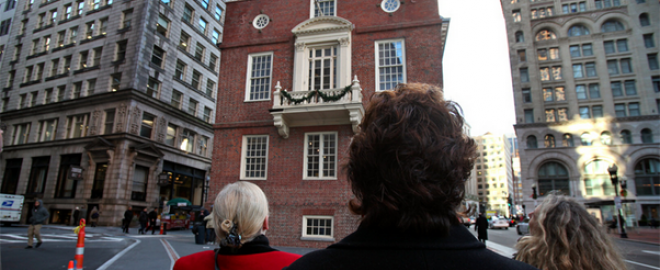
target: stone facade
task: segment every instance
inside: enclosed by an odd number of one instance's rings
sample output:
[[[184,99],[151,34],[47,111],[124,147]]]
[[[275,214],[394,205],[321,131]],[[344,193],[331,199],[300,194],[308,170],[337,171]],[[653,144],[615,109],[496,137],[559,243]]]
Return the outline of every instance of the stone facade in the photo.
[[[201,207],[204,201],[210,172],[215,104],[220,53],[216,43],[221,43],[223,28],[225,3],[219,0],[203,1],[118,0],[88,1],[53,1],[18,2],[12,26],[13,36],[8,41],[0,78],[3,102],[1,121],[6,127],[0,162],[2,193],[25,194],[27,206],[40,197],[51,212],[51,223],[69,224],[72,220],[71,214],[77,206],[87,213],[96,205],[102,213],[98,222],[102,225],[119,225],[128,204],[135,210],[159,206],[165,200],[182,197]],[[66,173],[72,168],[83,168],[82,180],[75,180]],[[158,185],[159,175],[167,173],[170,180]],[[189,8],[189,21],[174,18],[183,18]],[[184,43],[181,36],[184,32],[190,37]]]
[[[611,220],[616,211],[613,201],[615,192],[607,169],[614,164],[618,167],[617,176],[628,184],[622,211],[630,225],[643,218],[658,217],[660,198],[658,167],[660,163],[660,73],[657,56],[660,43],[660,4],[656,1],[519,1],[501,0],[508,33],[514,97],[516,106],[517,123],[515,127],[520,143],[521,177],[525,194],[523,202],[529,211],[536,204],[531,197],[532,187],[537,186],[540,198],[551,192],[559,192],[573,197],[585,204],[591,213],[604,222]]]

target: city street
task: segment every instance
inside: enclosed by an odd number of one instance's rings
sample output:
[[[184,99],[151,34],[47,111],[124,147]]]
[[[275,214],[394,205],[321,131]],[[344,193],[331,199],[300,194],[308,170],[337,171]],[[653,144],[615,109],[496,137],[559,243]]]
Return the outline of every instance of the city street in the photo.
[[[188,230],[171,231],[166,235],[137,235],[137,228],[131,228],[131,234],[122,234],[120,228],[112,227],[86,227],[86,235],[84,265],[86,269],[110,270],[115,269],[171,269],[175,260],[179,258],[199,251],[212,250],[215,246],[207,245],[195,245],[192,233]],[[75,253],[76,238],[72,231],[72,227],[54,226],[47,226],[42,229],[44,243],[39,249],[25,250],[26,242],[27,227],[0,227],[0,261],[3,270],[44,269],[66,269],[69,260],[72,260]],[[624,255],[630,269],[641,270],[660,270],[660,246],[620,239],[612,237]],[[506,257],[511,257],[514,252],[514,245],[521,236],[516,234],[515,227],[508,230],[490,229],[487,245],[490,249]],[[313,250],[304,248],[277,247],[278,249],[299,254],[304,254]],[[469,230],[476,235],[473,226]]]

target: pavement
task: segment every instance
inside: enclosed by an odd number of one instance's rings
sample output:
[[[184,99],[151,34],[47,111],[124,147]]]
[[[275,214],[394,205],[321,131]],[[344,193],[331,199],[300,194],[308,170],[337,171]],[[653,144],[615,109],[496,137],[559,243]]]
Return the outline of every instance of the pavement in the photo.
[[[627,228],[627,233],[628,239],[622,238],[622,240],[632,241],[649,244],[660,246],[660,228],[642,227],[637,227],[635,228]],[[620,234],[615,230],[610,232],[610,236],[614,238],[620,238]]]

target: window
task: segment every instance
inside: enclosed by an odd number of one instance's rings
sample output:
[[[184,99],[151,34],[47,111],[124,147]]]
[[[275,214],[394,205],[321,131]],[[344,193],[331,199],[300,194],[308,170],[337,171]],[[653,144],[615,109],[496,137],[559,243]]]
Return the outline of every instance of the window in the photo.
[[[82,69],[87,68],[88,52],[89,51],[84,51],[79,54],[79,67],[77,68]]]
[[[622,143],[627,144],[632,144],[632,136],[630,132],[631,131],[626,130],[622,130],[620,134],[621,135],[621,139]],[[624,106],[624,110],[625,112],[625,108]]]
[[[563,78],[562,72],[561,70],[561,66],[555,66],[553,67],[541,67],[539,70],[541,78],[541,81],[549,81],[562,80]]]
[[[58,120],[56,117],[55,119],[45,120],[39,121],[40,125],[38,134],[37,134],[39,143],[40,142],[51,141],[55,139],[55,135],[57,130],[57,124]]]
[[[163,14],[159,14],[158,20],[157,21],[157,25],[156,29],[157,33],[158,33],[166,37],[169,29],[169,21]]]
[[[87,94],[88,96],[94,93],[95,92],[96,80],[97,79],[91,79],[87,81]]]
[[[207,107],[204,107],[203,116],[203,120],[206,122],[210,123],[211,121],[211,116],[212,112],[211,108]]]
[[[160,89],[160,82],[154,78],[150,76],[147,85],[147,89],[146,94],[151,97],[156,99],[159,97]]]
[[[40,63],[36,65],[35,76],[34,80],[36,81],[40,81],[43,77],[43,74],[45,65],[44,63]]]
[[[549,30],[540,30],[536,35],[535,40],[538,41],[551,40],[555,40],[556,38],[556,34],[553,32]]]
[[[115,61],[120,61],[124,59],[125,59],[127,47],[127,40],[122,40],[124,41],[117,42],[116,45],[116,50]]]
[[[615,104],[615,113],[616,117],[625,117],[627,116],[626,105],[624,104]]]
[[[199,2],[204,9],[208,9],[209,1],[210,0],[200,0],[200,2]]]
[[[543,88],[544,100],[546,102],[561,101],[565,101],[565,94],[564,87],[557,87],[553,88],[549,87],[547,88]]]
[[[114,92],[119,90],[121,85],[121,73],[116,73],[112,75],[111,76],[111,88],[112,92]]]
[[[336,179],[337,141],[337,133],[307,133],[305,139],[305,170],[303,175],[305,179]]]
[[[32,157],[32,164],[28,186],[26,194],[43,193],[45,188],[45,183],[46,183],[49,164],[50,160],[49,155],[44,157]]]
[[[74,99],[79,98],[81,97],[82,89],[82,82],[74,82],[73,85],[72,98]]]
[[[131,26],[132,23],[133,9],[131,9],[123,11],[122,16],[122,29],[126,29],[126,28]]]
[[[531,135],[526,138],[526,145],[528,149],[534,149],[538,148],[537,141],[536,137],[533,135]]]
[[[209,60],[209,69],[216,71],[217,60],[218,58],[215,54],[211,53]]]
[[[22,163],[22,158],[17,159],[6,159],[6,163],[2,185],[0,192],[7,194],[16,194],[18,186],[21,171]]]
[[[167,129],[165,141],[165,145],[166,144],[170,146],[174,146],[175,144],[176,136],[177,126],[170,124],[168,124]]]
[[[173,1],[171,0],[160,0],[161,3],[167,5],[167,6],[171,6],[171,5]]]
[[[633,71],[630,58],[622,58],[624,59],[620,59],[621,71],[622,74],[628,74],[633,72]]]
[[[335,0],[312,0],[313,16],[311,17],[328,16],[336,16],[336,5]]]
[[[587,62],[589,63],[585,63],[586,76],[589,77],[597,77],[596,67],[594,62]]]
[[[333,239],[333,216],[319,216],[303,215],[303,233],[302,237],[319,238],[326,238]]]
[[[103,47],[98,47],[93,49],[93,54],[92,65],[93,67],[98,66],[101,64],[102,48]]]
[[[516,43],[523,43],[524,41],[524,37],[523,32],[519,31],[515,33],[515,39]]]
[[[55,102],[59,102],[64,100],[65,96],[65,85],[62,85],[57,87],[57,93]]]
[[[557,48],[551,48],[547,49],[538,49],[537,52],[537,56],[539,61],[554,60],[555,60],[559,59],[559,49]]]
[[[205,35],[206,33],[207,23],[208,25],[207,21],[200,17],[200,18],[198,22],[198,30]]]
[[[651,48],[655,47],[655,43],[654,41],[653,34],[644,34],[643,37],[644,43],[646,48]]]
[[[200,90],[202,77],[202,74],[196,70],[193,70],[192,79],[192,87],[195,89]]]
[[[656,196],[660,195],[660,161],[656,158],[647,158],[643,159],[635,165],[634,174],[635,172],[635,183],[637,196]]]
[[[57,46],[59,47],[63,47],[65,45],[66,31],[60,31],[59,33],[58,31],[57,42]]]
[[[246,101],[270,100],[271,71],[272,67],[272,53],[267,53],[265,54],[254,54],[249,56],[248,67],[248,76],[246,94]]]
[[[8,34],[10,29],[11,23],[11,19],[9,19],[2,21],[0,24],[0,36],[3,36]]]
[[[639,21],[641,26],[649,26],[650,24],[650,22],[649,17],[647,13],[643,13],[639,15]]]
[[[84,1],[79,1],[81,2],[78,2],[77,10],[77,14],[78,16],[82,15],[82,14],[84,10]]]
[[[621,31],[625,30],[625,28],[622,23],[616,20],[609,20],[605,22],[604,22],[601,27],[601,32],[605,33],[610,32]]]
[[[582,78],[584,77],[583,66],[582,64],[573,64],[572,69],[573,67],[573,77],[576,78]]]
[[[585,179],[585,183],[586,195],[591,196],[602,196],[615,195],[615,189],[611,183],[610,176],[607,169],[610,165],[608,161],[597,159],[586,164],[584,168],[583,174]]]
[[[138,201],[146,201],[147,188],[149,172],[149,168],[137,165],[136,164],[133,175],[133,180],[131,196],[131,200]]]
[[[606,131],[603,131],[600,136],[600,140],[602,145],[612,145],[612,135],[610,132]]]
[[[192,152],[193,150],[194,138],[194,134],[191,130],[185,129],[184,129],[181,135],[182,140],[181,141],[180,149],[187,152]]]
[[[590,33],[589,29],[586,27],[582,25],[576,25],[571,27],[570,27],[568,31],[568,36],[571,37],[578,36],[589,35]]]
[[[211,41],[212,39],[213,44],[217,44],[219,41],[220,34],[218,30],[214,28],[212,34]]]
[[[608,60],[607,63],[608,71],[609,75],[615,75],[619,74],[618,61],[619,60]]]
[[[7,3],[6,8],[5,6],[5,11],[11,10],[15,8],[17,0],[8,0]]]
[[[570,188],[568,170],[562,165],[556,162],[548,162],[539,168],[538,175],[538,196],[545,196],[551,192],[560,194],[565,195],[570,195]]]
[[[579,106],[579,110],[580,118],[583,119],[590,119],[591,117],[590,108],[587,106],[581,106],[580,108]]]
[[[183,81],[185,77],[186,64],[183,62],[179,60],[177,60],[175,71],[175,78]]]
[[[162,67],[165,56],[165,52],[159,47],[154,45],[153,48],[151,60],[152,61],[150,62],[159,67]]]
[[[596,105],[592,106],[592,114],[594,118],[602,118],[603,116],[603,109],[601,105]]]
[[[16,71],[15,70],[11,70],[8,75],[8,78],[6,86],[8,88],[12,88],[13,84],[14,79],[15,81],[15,75]]]
[[[66,137],[67,139],[84,137],[87,136],[89,119],[89,114],[83,114],[79,115],[71,116],[67,117],[67,128],[66,133],[67,131]]]
[[[629,103],[628,106],[628,110],[629,116],[639,116],[640,114],[639,103]]]
[[[44,104],[48,104],[52,102],[53,94],[53,89],[51,88],[45,90],[44,99],[43,105]]]
[[[194,116],[196,116],[197,108],[198,106],[198,102],[191,98],[189,100],[188,113]]]
[[[572,45],[570,46],[569,47],[569,51],[572,58],[582,57],[581,56],[580,45]]]
[[[105,110],[104,130],[103,134],[111,134],[113,133],[113,129],[115,116],[115,110],[113,109],[109,110]]]
[[[86,39],[91,39],[94,35],[95,31],[94,33],[95,25],[95,21],[91,21],[93,22],[88,22],[86,25]]]
[[[573,140],[572,135],[568,134],[564,134],[562,137],[562,146],[565,147],[574,147],[574,143]]]
[[[203,46],[197,42],[195,50],[194,58],[200,61],[201,62],[203,62],[203,60],[205,52],[205,47]]]
[[[559,108],[557,111],[557,120],[561,122],[562,121],[567,121],[568,119],[568,109],[566,108]]]
[[[529,89],[522,89],[523,102],[526,103],[531,103],[532,101],[531,90]]]
[[[223,11],[223,10],[220,6],[216,5],[214,17],[216,20],[220,22],[222,17]]]
[[[265,180],[267,176],[268,145],[268,135],[260,135],[258,136],[243,136],[241,166],[241,179],[258,179]]]
[[[513,10],[512,13],[513,22],[520,22],[521,20],[521,14],[520,10]]]
[[[611,82],[611,88],[613,96],[616,97],[623,96],[623,91],[622,87],[621,82]]]
[[[637,95],[636,89],[636,85],[634,80],[628,80],[624,82],[626,96],[632,96]]]
[[[28,143],[29,136],[31,124],[29,123],[26,123],[22,124],[14,125],[14,132],[12,138],[13,145],[17,145],[24,144]]]
[[[208,146],[208,142],[209,138],[204,136],[200,136],[198,142],[197,154],[202,156],[206,156],[207,154]]]
[[[107,33],[108,18],[107,17],[99,20],[99,26],[100,24],[99,31],[99,35],[106,35]]]
[[[554,11],[552,7],[545,7],[547,8],[532,9],[531,11],[531,15],[532,19],[543,18],[548,17],[553,15]]]
[[[544,143],[545,148],[554,148],[556,147],[555,142],[555,137],[552,135],[548,135],[550,134],[546,135],[545,134]]]
[[[15,47],[14,54],[12,58],[13,61],[17,61],[20,57],[20,54],[22,49],[22,45],[16,45]]]
[[[150,138],[151,138],[152,131],[154,126],[155,118],[153,115],[147,113],[143,113],[141,125],[139,135],[143,137]]]
[[[187,4],[185,4],[184,9],[182,20],[184,20],[184,21],[192,24],[192,20],[194,12],[194,9]]]
[[[591,99],[598,99],[602,96],[600,96],[599,85],[597,84],[589,84],[589,95]]]
[[[524,50],[518,50],[517,53],[518,53],[519,61],[520,62],[526,62],[526,51]]]
[[[190,43],[190,36],[186,33],[182,31],[181,34],[179,44],[179,48],[187,52],[188,50],[188,46]]]
[[[336,82],[337,80],[337,47],[323,47],[321,48],[314,48],[310,49],[309,66],[310,81],[309,86],[309,90],[320,90],[337,88]],[[379,65],[378,72],[381,78],[379,81],[380,90],[388,90],[383,88],[392,85],[396,85],[398,81],[403,79],[402,69],[395,59],[385,59],[379,58]],[[379,50],[385,48],[387,54],[391,53],[394,48],[390,48],[391,44],[379,44]],[[394,55],[391,55],[392,58],[398,58]]]
[[[525,119],[525,123],[534,123],[534,119],[533,110],[529,109],[525,110],[524,111]]]
[[[215,82],[210,79],[207,79],[206,88],[206,95],[208,95],[210,97],[214,97],[215,87]]]
[[[182,101],[183,94],[180,92],[175,90],[174,89],[172,93],[171,104],[172,106],[178,109],[181,109]]]
[[[657,93],[660,92],[660,76],[652,76],[652,83],[654,91],[655,92]]]
[[[519,69],[520,73],[520,78],[521,82],[529,82],[529,79],[528,68],[521,68]]]
[[[73,8],[72,4],[66,4],[64,7],[64,11],[65,11],[63,15],[63,20],[67,20],[71,18],[72,16]]]
[[[654,70],[658,70],[659,68],[657,53],[652,53],[654,54],[647,54],[647,58],[649,67],[649,69]]]
[[[25,72],[23,80],[23,82],[27,82],[31,81],[33,73],[33,66],[29,66],[25,68]]]
[[[581,144],[584,146],[591,146],[593,142],[593,139],[590,133],[586,132],[582,134],[580,138],[581,140]]]
[[[75,44],[77,41],[78,29],[77,25],[76,27],[70,28],[69,31],[69,44]]]

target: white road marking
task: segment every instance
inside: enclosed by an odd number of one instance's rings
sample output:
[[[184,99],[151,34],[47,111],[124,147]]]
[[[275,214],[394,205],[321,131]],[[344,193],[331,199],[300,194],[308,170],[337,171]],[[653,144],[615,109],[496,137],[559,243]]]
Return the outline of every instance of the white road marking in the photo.
[[[660,251],[656,251],[642,250],[642,252],[648,253],[656,255],[660,255]]]
[[[114,257],[107,261],[96,270],[104,270],[111,266],[111,265],[129,251],[136,246],[142,242],[140,240],[136,240],[136,242],[131,245],[120,252],[114,256]]]
[[[652,269],[660,270],[660,267],[653,266],[641,263],[628,260],[624,260],[625,262],[630,263],[632,264],[641,266]]]
[[[175,263],[180,257],[178,254],[166,239],[161,239],[161,243],[162,243],[171,261],[171,263],[170,270],[174,268],[173,267]]]

